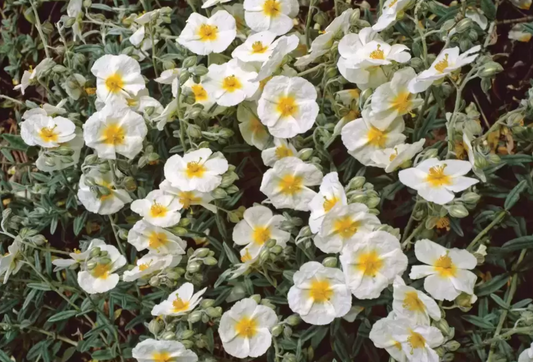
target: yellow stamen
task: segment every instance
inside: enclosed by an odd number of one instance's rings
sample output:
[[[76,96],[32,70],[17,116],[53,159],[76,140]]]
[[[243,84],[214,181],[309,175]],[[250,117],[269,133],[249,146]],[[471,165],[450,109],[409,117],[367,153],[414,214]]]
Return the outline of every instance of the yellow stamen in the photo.
[[[186,173],[188,178],[194,178],[192,177],[202,178],[206,170],[206,169],[203,165],[198,162],[188,162],[187,164],[187,168]]]
[[[446,278],[452,277],[456,276],[457,272],[457,268],[453,263],[451,259],[448,255],[440,256],[434,264],[434,268],[435,270],[441,277]]]
[[[294,156],[293,151],[288,147],[284,145],[281,145],[277,147],[275,151],[275,154],[278,159],[281,159],[285,157],[289,157]]]
[[[387,6],[390,8],[392,8],[398,1],[399,0],[394,0]]]
[[[183,206],[184,209],[188,209],[191,205],[192,204],[196,204],[200,202],[202,198],[198,197],[195,197],[193,192],[189,191],[185,192],[184,191],[179,193],[179,201]]]
[[[198,30],[196,34],[200,37],[200,41],[204,42],[217,40],[218,34],[218,27],[207,24],[202,24]]]
[[[264,53],[268,50],[268,46],[263,46],[263,45],[261,41],[257,41],[252,44],[252,54],[260,54]]]
[[[235,325],[235,330],[238,336],[246,338],[251,338],[256,335],[257,331],[258,324],[254,318],[244,317]]]
[[[118,124],[114,123],[111,123],[104,128],[102,132],[102,136],[104,144],[118,146],[124,144],[125,134],[126,133],[124,128]]]
[[[271,239],[271,232],[269,227],[267,225],[266,227],[258,226],[253,231],[252,240],[253,238],[254,243],[258,245],[262,245],[266,242]]]
[[[139,265],[139,271],[141,271],[141,272],[147,269],[148,269],[149,265],[147,264],[143,264],[145,263]]]
[[[149,244],[150,248],[157,249],[164,246],[168,243],[168,239],[165,233],[158,233],[154,231],[150,234],[149,239]]]
[[[371,127],[367,133],[367,137],[368,141],[369,144],[380,148],[384,148],[388,137],[387,133],[384,132],[372,126],[369,127]]]
[[[117,73],[115,73],[111,75],[105,80],[105,84],[109,92],[113,93],[117,93],[121,91],[122,90],[124,86],[124,82],[121,75]]]
[[[208,97],[206,90],[203,87],[203,86],[199,84],[196,84],[190,87],[195,97],[195,102],[200,102],[205,101],[209,98]]]
[[[295,98],[294,97],[289,95],[290,96],[283,96],[279,98],[276,109],[281,115],[281,117],[286,117],[293,116],[298,112],[299,108]]]
[[[450,221],[448,217],[440,217],[436,222],[436,227],[439,229],[445,229],[449,231],[450,229]]]
[[[223,79],[222,86],[223,89],[230,93],[232,93],[242,88],[242,84],[239,80],[235,75],[231,75],[231,76],[226,77]]]
[[[286,195],[294,195],[298,193],[302,190],[303,186],[303,181],[302,177],[298,176],[290,175],[285,175],[279,182],[279,187],[282,193]]]
[[[379,60],[383,60],[385,59],[383,50],[381,50],[381,46],[379,43],[377,46],[377,49],[371,52],[369,56],[372,59]]]
[[[350,216],[343,216],[335,220],[334,224],[333,229],[335,233],[340,235],[344,239],[348,239],[352,237],[357,231],[360,225],[360,222],[352,219]]]
[[[108,278],[110,270],[111,270],[111,263],[107,264],[97,264],[94,269],[91,270],[91,273],[95,278],[104,279],[104,280]]]
[[[281,13],[281,4],[279,1],[273,0],[266,0],[263,5],[263,12],[266,16],[275,18],[276,17]]]
[[[410,99],[411,93],[407,91],[403,91],[396,95],[396,96],[391,103],[392,108],[395,109],[398,113],[402,114],[406,114],[407,113],[411,110],[412,106],[412,100]]]
[[[323,303],[330,300],[334,293],[328,280],[315,280],[311,282],[311,286],[309,292],[309,297],[315,302],[319,303]]]
[[[335,196],[334,196],[330,199],[329,199],[326,197],[324,197],[323,208],[325,212],[329,212],[337,203],[340,200]]]
[[[445,54],[445,58],[443,59],[434,66],[434,67],[438,72],[443,73],[445,69],[449,66],[448,60],[449,56],[448,54]]]
[[[403,302],[403,307],[408,310],[418,312],[423,312],[425,311],[425,307],[423,303],[418,296],[418,294],[416,291],[406,292]]]
[[[161,352],[155,352],[152,354],[152,358],[151,358],[153,362],[172,362],[173,360],[173,359],[168,352],[163,351]]]
[[[408,338],[408,342],[414,350],[415,349],[420,348],[424,348],[425,346],[425,340],[423,336],[411,330],[410,332],[410,336]]]
[[[184,311],[188,309],[190,304],[189,301],[185,301],[177,296],[176,295],[176,299],[172,302],[173,308],[173,312],[177,313],[180,312]]]
[[[246,250],[244,255],[241,256],[241,261],[244,263],[252,260],[253,258],[249,252],[249,250]]]
[[[360,271],[366,276],[374,277],[383,267],[383,261],[376,250],[361,254],[358,258],[356,268]]]
[[[55,130],[56,126],[55,126],[51,128],[46,127],[42,128],[39,133],[40,138],[45,142],[57,142],[59,134],[55,132]]]
[[[168,210],[167,207],[164,206],[155,202],[154,203],[150,209],[150,213],[151,217],[157,218],[158,217],[163,217],[167,214]]]
[[[443,166],[437,166],[431,167],[428,174],[426,178],[426,181],[433,187],[441,187],[445,185],[450,185],[451,183],[451,177],[445,174],[444,171],[446,164],[441,165]]]

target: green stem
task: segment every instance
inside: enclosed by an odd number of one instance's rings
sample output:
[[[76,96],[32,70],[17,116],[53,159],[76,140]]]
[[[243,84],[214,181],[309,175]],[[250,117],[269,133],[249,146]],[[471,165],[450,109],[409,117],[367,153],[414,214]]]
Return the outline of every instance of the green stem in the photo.
[[[86,293],[86,296],[89,300],[95,312],[102,318],[104,323],[112,330],[113,334],[121,361],[123,361],[120,348],[120,342],[118,334],[116,329],[114,325],[108,317],[98,306],[91,297],[91,296]]]
[[[64,174],[64,170],[60,170],[60,174],[61,174],[65,182],[65,186],[75,195],[76,195],[76,193],[69,183],[65,173]]]
[[[110,214],[108,217],[110,221],[111,226],[114,236],[116,240],[117,245],[122,255],[126,256],[125,250],[118,235],[116,231],[116,225],[114,222],[114,221]]]
[[[419,139],[415,139],[417,131],[420,128],[424,114],[427,109],[428,101],[429,103],[429,99],[431,92],[429,88],[425,93],[424,102],[421,110],[416,119],[414,127],[413,136],[412,138],[414,143],[415,142]]]
[[[515,334],[528,334],[528,335],[533,333],[533,329],[532,325],[527,327],[513,328],[495,337],[486,340],[481,342],[480,344],[474,345],[463,351],[473,351],[478,349],[496,342],[506,340],[510,337]]]
[[[323,63],[320,64],[314,67],[301,72],[296,75],[301,77],[301,76],[309,74],[319,70],[321,68],[327,65]]]
[[[0,95],[0,98],[3,98],[12,102],[16,103],[20,105],[24,105],[24,103],[23,102],[18,100],[5,95]]]
[[[50,53],[49,55],[48,47],[45,35],[42,31],[42,25],[40,21],[39,15],[33,1],[30,1],[31,6],[35,17],[35,20],[36,24],[35,25],[37,29],[42,42],[45,54],[47,58],[50,58]]]
[[[501,222],[502,219],[506,216],[508,212],[505,210],[503,210],[494,218],[492,222],[479,233],[472,241],[469,245],[468,244],[467,250],[472,252],[476,245],[482,237],[483,237],[496,225]]]
[[[308,48],[309,50],[310,48],[310,25],[312,17],[313,7],[314,9],[315,0],[311,0],[309,6],[306,22],[305,33],[306,44]]]
[[[425,227],[424,222],[421,222],[409,236],[408,238],[403,241],[401,245],[402,249],[403,250],[408,249],[408,245],[409,246],[412,239]]]
[[[25,327],[18,324],[6,324],[6,326],[8,326],[18,328],[22,331],[23,329],[27,329],[36,332],[46,335],[53,338],[54,339],[60,340],[71,345],[75,347],[77,347],[78,343],[66,337],[57,334],[52,332],[49,332],[45,330],[38,328],[30,326]]]

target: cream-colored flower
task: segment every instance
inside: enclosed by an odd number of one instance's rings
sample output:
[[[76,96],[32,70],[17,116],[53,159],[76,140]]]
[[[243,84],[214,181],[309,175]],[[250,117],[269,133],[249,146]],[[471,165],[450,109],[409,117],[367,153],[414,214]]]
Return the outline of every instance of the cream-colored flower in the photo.
[[[137,260],[136,265],[133,269],[125,271],[123,275],[123,280],[127,282],[134,281],[141,278],[145,278],[168,267],[171,267],[177,265],[181,259],[181,256],[173,255],[148,254]]]
[[[164,180],[159,186],[160,190],[169,195],[171,195],[176,198],[185,210],[190,209],[191,206],[198,205],[203,207],[215,213],[217,209],[216,206],[210,203],[214,199],[210,192],[201,192],[196,190],[188,191],[184,191],[178,187],[174,187],[168,180]]]
[[[54,266],[55,265],[54,271],[56,271],[75,266],[83,264],[90,255],[91,249],[98,246],[105,245],[105,241],[98,239],[93,239],[88,247],[86,251],[82,252],[78,249],[74,249],[74,252],[69,253],[70,259],[65,259],[57,258],[51,261]]]
[[[15,275],[19,271],[23,264],[22,251],[22,243],[16,239],[15,239],[12,244],[7,247],[7,253],[3,255],[0,255],[0,276],[3,276],[3,284],[6,284],[8,280],[11,275]]]
[[[342,271],[336,268],[325,267],[320,263],[312,261],[303,264],[297,272],[293,275],[294,284],[290,289],[287,296],[289,306],[293,312],[298,313],[303,320],[307,323],[315,325],[323,325],[331,323],[336,318],[342,317],[350,311],[352,298],[349,290],[344,281],[344,277]]]
[[[207,0],[203,3],[202,8],[208,8],[219,4],[223,4],[231,1],[233,0]]]
[[[231,309],[225,312],[222,316],[219,327],[218,332],[222,342],[224,350],[229,354],[237,358],[258,357],[266,353],[272,342],[272,336],[270,331],[278,321],[276,314],[271,308],[263,305],[258,305],[254,299],[250,298],[246,298],[234,304]]]
[[[522,25],[523,24],[515,24],[511,29],[508,34],[509,39],[528,43],[531,39],[533,34],[530,32],[526,31]]]
[[[20,124],[21,129],[20,134],[24,142],[30,146],[37,145],[47,148],[52,148],[60,146],[60,144],[68,142],[74,139],[76,127],[74,123],[68,119],[63,117],[52,117],[39,113],[32,113],[29,117],[26,111],[25,116],[28,118]]]
[[[275,33],[268,31],[264,31],[250,35],[245,41],[244,43],[236,47],[232,53],[232,57],[242,62],[259,66],[265,62],[272,55],[276,44],[274,41],[276,37]]]
[[[262,123],[268,127],[269,131],[274,137],[285,138],[289,138],[308,131],[313,125],[319,112],[319,108],[316,101],[317,95],[315,87],[308,81],[300,77],[275,76],[266,85],[258,102],[257,112]]]
[[[297,48],[300,39],[295,35],[291,35],[289,36],[283,36],[272,43],[273,52],[266,61],[262,63],[258,70],[258,75],[255,81],[265,81],[280,68],[285,58],[285,56],[293,51]],[[297,73],[292,68],[288,68],[288,71],[283,70],[279,75],[286,75],[293,76],[297,74],[289,74],[290,71]]]
[[[381,293],[387,286],[391,284],[397,275],[401,275],[406,269],[408,264],[407,256],[402,252],[399,240],[393,235],[384,231],[374,231],[369,233],[358,233],[356,237],[348,240],[341,253],[340,258],[347,284],[356,298],[361,299],[371,299],[378,298]]]
[[[258,261],[260,256],[260,252],[263,248],[259,249],[259,252],[254,255],[251,254],[249,249],[243,248],[240,252],[241,259],[241,263],[235,264],[236,268],[232,270],[230,280],[234,279],[242,275],[247,273]]]
[[[188,49],[192,52],[199,55],[206,55],[212,53],[222,53],[232,43],[236,36],[236,23],[234,17],[224,10],[215,12],[209,19],[197,13],[192,13],[189,17],[185,26],[178,38],[177,42]]]
[[[510,0],[513,5],[523,10],[529,10],[531,6],[532,2],[532,0]]]
[[[268,170],[263,177],[260,189],[269,199],[276,208],[288,208],[301,211],[309,211],[309,203],[316,193],[308,187],[311,186],[319,185],[323,177],[322,173],[315,165],[306,163],[295,157],[285,157],[275,163],[273,168]]]
[[[277,35],[282,35],[290,31],[293,26],[293,18],[296,17],[299,11],[299,4],[297,0],[245,0],[243,5],[245,12],[245,17],[246,25],[255,32],[269,31],[274,33]]]
[[[298,157],[298,152],[290,141],[283,139],[277,138],[273,138],[273,147],[267,148],[261,152],[261,156],[263,161],[266,166],[271,167],[278,161],[286,157]]]
[[[132,349],[132,357],[136,359],[139,362],[198,362],[198,356],[192,351],[185,348],[181,342],[173,341],[149,339],[146,339],[138,344]]]
[[[133,201],[126,190],[116,188],[111,172],[102,173],[95,168],[82,175],[79,182],[78,191],[77,195],[79,200],[88,211],[102,215],[108,215],[113,214],[120,210],[127,203]]]
[[[131,205],[131,210],[136,213],[142,216],[144,220],[156,226],[163,227],[171,227],[177,224],[181,218],[180,210],[183,208],[183,204],[180,203],[178,199],[171,195],[167,194],[161,190],[153,190],[143,199],[133,201]]]
[[[371,157],[375,151],[383,150],[397,145],[402,143],[407,138],[403,133],[405,124],[402,118],[396,118],[386,129],[380,129],[378,125],[382,123],[373,116],[367,108],[362,113],[362,117],[350,122],[343,127],[341,133],[342,142],[348,150],[350,154],[365,166],[376,166]]]
[[[394,312],[390,312],[386,318],[382,318],[375,322],[370,332],[369,337],[376,347],[379,348],[385,349],[395,361],[400,361],[404,362],[407,361],[407,357],[402,348],[402,345],[398,339],[404,339],[399,336],[392,335],[394,330],[392,325],[397,317]]]
[[[147,134],[148,130],[144,120],[142,116],[134,112],[122,101],[113,101],[108,103],[99,111],[90,116],[83,126],[83,133],[84,139],[88,147],[94,148],[100,158],[109,159],[116,159],[116,155],[119,154],[131,159],[135,157],[141,150],[143,141]]]
[[[471,170],[471,165],[469,161],[455,160],[446,160],[440,161],[434,157],[423,161],[415,167],[400,171],[399,176],[400,181],[405,185],[416,190],[420,196],[429,201],[442,205],[452,201],[455,197],[454,193],[462,191],[478,183],[479,180],[463,176]]]
[[[330,212],[336,205],[347,205],[347,200],[344,188],[339,181],[337,172],[331,172],[326,174],[323,179],[319,189],[319,193],[314,196],[309,205],[311,213],[309,220],[309,225],[312,233],[317,233],[320,231],[324,219],[328,212]]]
[[[175,98],[178,96],[179,80],[179,76],[181,73],[181,69],[177,68],[171,68],[173,69],[168,69],[161,72],[160,76],[153,80],[161,84],[170,84],[173,97]]]
[[[62,149],[61,153],[58,153],[56,149],[44,150],[40,150],[39,156],[35,162],[35,166],[40,170],[46,172],[52,172],[65,169],[72,166],[77,165],[81,155],[81,151],[84,145],[83,137],[80,129],[76,129],[75,138],[65,143],[59,144]],[[68,154],[64,154],[68,151]]]
[[[239,128],[246,143],[261,150],[265,149],[271,137],[266,128],[261,122],[257,113],[257,103],[247,101],[239,104],[237,111],[237,118],[239,122]]]
[[[338,203],[324,217],[318,234],[314,238],[314,242],[317,247],[325,253],[340,253],[346,244],[350,241],[361,238],[360,232],[368,232],[381,224],[378,218],[373,214],[369,213],[369,209],[366,205],[359,203],[347,204]]]
[[[193,79],[189,78],[188,82],[185,82],[183,86],[183,90],[185,94],[192,94],[194,98],[194,103],[203,105],[205,111],[209,111],[215,103],[215,98],[211,93],[211,89],[206,89],[202,81],[199,83],[195,83]],[[218,106],[219,109],[224,109],[226,108]],[[216,109],[213,113],[214,114],[218,113]]]
[[[400,276],[396,276],[393,284],[394,288],[393,295],[393,311],[397,316],[409,319],[419,325],[430,325],[431,319],[438,321],[441,317],[441,312],[439,307],[434,300],[422,292],[412,287],[406,285],[402,278]]]
[[[136,95],[141,90],[145,88],[145,81],[141,74],[141,69],[139,63],[134,59],[124,54],[118,55],[111,55],[107,54],[97,59],[91,69],[92,74],[96,77],[97,91],[96,90],[97,97],[106,103],[114,100],[131,98]]]
[[[402,12],[411,4],[412,4],[412,0],[387,0],[383,5],[382,11],[380,16],[377,21],[372,27],[373,30],[378,32],[384,30],[390,26],[396,21],[398,14]]]
[[[386,173],[394,172],[398,168],[407,163],[418,153],[422,150],[426,139],[422,139],[412,144],[400,144],[393,147],[374,151],[370,158],[376,167],[384,168]]]
[[[533,362],[533,343],[532,343],[529,348],[525,349],[519,356],[518,358],[518,362]]]
[[[221,175],[228,170],[228,162],[220,152],[214,153],[208,148],[202,148],[188,153],[183,156],[175,155],[169,158],[164,166],[164,170],[165,178],[170,182],[171,186],[176,187],[184,191],[191,191],[195,190],[203,192],[210,192],[220,185],[222,179]]]
[[[168,231],[160,227],[155,226],[143,220],[139,220],[128,233],[128,243],[134,246],[137,251],[142,251],[148,249],[150,253],[155,255],[160,254],[167,255],[180,255],[185,254],[187,243],[179,237]]]
[[[456,248],[448,249],[434,242],[427,239],[417,240],[415,247],[415,254],[417,259],[428,265],[420,266],[413,266],[409,277],[412,279],[418,279],[426,277],[424,284],[425,290],[435,299],[452,301],[463,292],[472,295],[477,276],[469,270],[473,269],[477,266],[477,261],[475,256],[466,250]]]
[[[154,306],[151,313],[155,316],[178,316],[183,315],[193,310],[202,300],[202,296],[205,292],[207,288],[205,288],[195,293],[193,284],[187,282],[180,286],[177,290],[170,294],[166,300],[159,304]]]

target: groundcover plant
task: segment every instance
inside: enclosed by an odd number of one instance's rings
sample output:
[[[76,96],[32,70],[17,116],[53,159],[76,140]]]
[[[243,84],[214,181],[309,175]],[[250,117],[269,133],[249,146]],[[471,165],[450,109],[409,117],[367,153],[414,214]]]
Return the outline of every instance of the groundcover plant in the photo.
[[[533,216],[533,101],[530,39],[533,31],[530,0],[394,1],[310,0],[65,1],[4,0],[1,11],[0,61],[2,65],[0,136],[0,361],[119,361],[164,362],[266,361],[270,362],[391,361],[437,362],[443,361],[533,362],[533,274]]]

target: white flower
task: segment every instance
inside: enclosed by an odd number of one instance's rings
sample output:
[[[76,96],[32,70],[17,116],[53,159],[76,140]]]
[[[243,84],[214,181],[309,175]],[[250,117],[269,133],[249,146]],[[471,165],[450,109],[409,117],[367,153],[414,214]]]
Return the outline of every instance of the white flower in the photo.
[[[37,145],[47,148],[52,148],[60,146],[61,143],[65,143],[75,138],[75,133],[76,127],[74,123],[68,119],[63,117],[55,117],[53,118],[40,113],[34,113],[29,116],[25,112],[26,120],[20,123],[21,130],[20,134],[24,142],[30,146]]]
[[[173,97],[177,97],[178,93],[179,81],[179,76],[181,73],[181,69],[177,68],[171,68],[173,69],[168,69],[163,71],[158,78],[156,78],[153,80],[161,84],[170,84]]]
[[[529,10],[531,6],[532,2],[532,0],[510,0],[513,5],[523,10]]]
[[[153,190],[143,199],[133,201],[131,205],[131,210],[136,213],[142,216],[144,220],[155,226],[164,227],[170,227],[175,225],[180,221],[181,217],[180,210],[184,207],[177,198],[160,190]]]
[[[266,128],[260,121],[257,112],[257,102],[241,102],[237,109],[237,118],[239,122],[239,128],[244,139],[247,144],[254,146],[260,150],[263,150],[267,145],[271,137]]]
[[[274,40],[276,37],[275,33],[268,31],[263,31],[258,33],[250,35],[245,41],[244,43],[236,47],[232,53],[232,57],[244,63],[258,64],[259,65],[264,63],[273,53],[275,45]]]
[[[258,75],[255,81],[265,81],[269,77],[275,72],[276,72],[283,62],[285,56],[293,51],[298,47],[299,39],[296,35],[292,35],[288,36],[283,36],[278,39],[272,44],[273,52],[265,62],[261,64],[258,71]],[[287,72],[282,71],[280,75],[292,75]],[[296,73],[292,68],[288,69]]]
[[[377,21],[371,28],[375,31],[381,31],[387,28],[395,22],[397,17],[399,13],[404,11],[412,2],[412,0],[387,0],[383,5],[382,11],[380,16]]]
[[[373,214],[369,213],[369,209],[366,205],[359,203],[355,203],[347,205],[339,203],[326,214],[322,222],[319,232],[314,238],[314,243],[319,249],[325,253],[340,253],[344,246],[351,240],[360,239],[359,233],[372,231],[373,228],[381,224],[378,218]]]
[[[90,244],[86,251],[82,252],[78,249],[74,249],[75,252],[69,253],[70,259],[61,259],[59,258],[52,260],[52,264],[55,265],[54,271],[56,271],[79,264],[82,264],[89,256],[92,248],[103,245],[105,245],[105,241],[98,239],[93,239]]]
[[[533,343],[532,343],[529,348],[525,349],[519,356],[518,358],[518,362],[533,362]]]
[[[531,32],[525,31],[521,24],[515,24],[511,29],[508,34],[508,38],[512,40],[514,40],[522,42],[529,42],[531,39],[533,34]]]
[[[428,265],[422,266],[413,266],[409,276],[412,280],[427,277],[424,282],[424,289],[435,299],[452,301],[463,292],[471,295],[474,294],[473,289],[477,278],[475,274],[469,271],[475,268],[477,264],[475,256],[466,250],[458,249],[457,248],[449,249],[427,239],[417,240],[415,247],[415,254],[417,259]]]
[[[348,240],[341,252],[340,259],[348,286],[351,290],[354,296],[359,299],[371,299],[378,298],[383,289],[392,283],[396,276],[401,274],[406,270],[408,263],[407,258],[402,252],[399,240],[393,235],[384,231],[374,231],[369,233],[357,233],[356,237]]]
[[[141,74],[141,69],[139,64],[135,59],[123,54],[117,56],[108,54],[99,58],[94,64],[91,69],[92,74],[96,77],[97,90],[96,93],[98,98],[107,103],[113,100],[130,98],[136,95],[141,90],[145,88],[145,81]]]
[[[109,215],[118,212],[127,203],[133,201],[126,190],[118,189],[117,190],[111,172],[101,173],[96,168],[91,170],[87,174],[83,174],[80,178],[77,195],[79,200],[88,211],[102,215]]]
[[[351,155],[361,163],[366,166],[376,166],[371,157],[375,151],[382,150],[402,143],[407,138],[403,133],[405,124],[402,118],[395,119],[387,128],[383,129],[379,128],[380,121],[372,115],[368,109],[362,111],[362,117],[350,122],[343,127],[341,133],[341,138],[343,143]]]
[[[215,205],[209,203],[214,199],[210,192],[201,192],[196,190],[190,191],[183,191],[178,187],[174,187],[168,180],[164,180],[159,186],[160,190],[165,192],[166,194],[171,195],[177,199],[182,206],[183,209],[188,209],[194,205],[198,205],[203,207],[215,213],[217,209]]]
[[[165,125],[172,122],[178,118],[178,100],[175,98],[169,102],[160,115],[156,116],[153,120],[154,123],[156,123],[156,128],[161,131],[164,130]]]
[[[224,10],[218,11],[209,18],[207,18],[197,13],[192,13],[189,17],[185,26],[178,38],[177,42],[188,49],[192,52],[199,55],[206,55],[212,53],[222,53],[232,43],[236,36],[236,23],[234,17]]]
[[[246,247],[252,255],[256,255],[267,241],[271,240],[275,240],[277,245],[284,247],[290,238],[290,234],[280,229],[281,223],[286,220],[284,216],[280,215],[274,215],[270,209],[264,206],[255,206],[245,210],[242,220],[237,223],[233,231],[233,241],[239,245],[246,245]]]
[[[132,98],[126,100],[128,106],[134,111],[138,113],[142,114],[145,119],[150,120],[160,115],[164,111],[163,107],[159,101],[149,95],[148,91],[149,90],[145,89],[140,91],[137,95]]]
[[[55,64],[52,58],[44,58],[33,70],[30,65],[30,69],[24,72],[21,81],[21,83],[13,88],[15,90],[20,90],[23,96],[26,88],[31,85],[36,83],[40,77],[44,75],[45,71],[50,70]]]
[[[134,158],[142,149],[142,143],[148,131],[146,124],[142,116],[134,112],[122,101],[109,102],[100,110],[89,117],[83,126],[84,134],[84,140],[88,146],[95,149],[99,158],[110,159],[116,159],[116,153],[120,154],[130,159]]]
[[[290,289],[287,296],[289,306],[293,312],[298,313],[305,322],[314,325],[323,325],[331,323],[336,318],[342,317],[350,311],[352,298],[350,292],[345,283],[343,274],[341,269],[325,267],[319,262],[312,261],[303,264],[297,272],[293,275],[294,284]]]
[[[471,170],[471,165],[469,161],[455,160],[446,160],[440,161],[434,157],[423,161],[415,167],[400,171],[399,176],[400,181],[405,185],[416,190],[421,197],[436,204],[443,205],[453,200],[455,196],[454,192],[460,192],[478,183],[479,180],[467,177],[463,177]]]
[[[40,150],[39,156],[35,162],[36,167],[40,170],[46,172],[50,172],[61,170],[76,165],[80,159],[81,151],[84,145],[83,137],[80,129],[76,129],[75,138],[68,142],[59,145],[66,150],[67,148],[72,154],[64,155],[54,152],[54,149],[46,150]]]
[[[439,354],[433,349],[439,346],[444,342],[444,338],[440,330],[435,327],[415,324],[412,320],[406,318],[396,317],[395,319],[391,318],[384,318],[375,323],[370,333],[370,337],[376,346],[380,348],[384,348],[396,359],[400,361],[425,362],[440,362]]]
[[[155,316],[178,316],[183,315],[193,310],[202,300],[201,296],[206,292],[206,287],[194,294],[194,288],[193,284],[187,282],[180,286],[177,290],[170,294],[166,300],[159,304],[154,306],[151,313]]]
[[[249,269],[253,267],[255,263],[259,260],[260,252],[263,248],[259,249],[259,252],[254,255],[250,254],[250,250],[248,248],[244,248],[240,250],[241,259],[241,263],[234,265],[238,268],[232,271],[231,275],[230,280],[234,279],[248,272]]]
[[[222,154],[218,152],[214,154],[209,148],[202,148],[188,153],[183,156],[175,155],[169,158],[164,166],[164,171],[165,177],[170,183],[172,187],[176,187],[184,191],[191,191],[195,190],[203,192],[210,192],[220,185],[222,179],[221,175],[228,170],[228,163]]]
[[[33,79],[35,78],[35,74],[34,70],[30,68],[30,71],[26,70],[24,71],[19,84],[14,87],[13,90],[20,90],[22,95],[24,95],[27,88],[28,87],[32,84],[33,84]]]
[[[289,208],[301,211],[309,211],[309,203],[316,193],[307,187],[320,184],[323,176],[321,171],[315,165],[306,163],[295,157],[285,157],[275,163],[273,168],[268,170],[263,177],[260,189],[270,200],[275,208]]]
[[[212,94],[204,87],[203,83],[195,83],[193,79],[189,77],[189,80],[184,83],[183,87],[186,92],[190,92],[194,97],[195,104],[200,104],[204,106],[204,110],[208,111],[215,104],[215,100]],[[224,109],[226,108],[220,107],[218,107]]]
[[[413,144],[400,144],[393,147],[374,151],[370,158],[376,167],[384,168],[386,173],[394,172],[395,170],[411,160],[416,154],[422,151],[425,141],[425,139],[421,139]]]
[[[411,57],[406,46],[397,44],[391,46],[383,41],[375,31],[369,27],[363,29],[357,34],[350,33],[346,35],[340,40],[338,48],[340,57],[337,65],[341,74],[349,81],[357,84],[360,89],[374,88],[388,81],[383,68],[391,65],[395,62],[402,63],[409,61]]]
[[[479,27],[483,30],[487,29],[488,24],[488,20],[483,11],[474,7],[468,7],[465,13],[465,17],[470,19],[479,25]]]
[[[331,172],[326,174],[323,179],[319,189],[319,193],[314,196],[309,205],[311,213],[309,220],[309,225],[312,233],[316,233],[320,230],[324,219],[328,212],[332,210],[335,205],[347,205],[347,198],[343,186],[339,181],[337,172]]]
[[[153,225],[143,220],[139,220],[128,233],[128,237],[127,241],[136,248],[137,251],[148,249],[151,254],[167,254],[178,255],[185,254],[187,243],[179,237],[164,229]]]
[[[4,255],[0,255],[0,276],[4,275],[3,276],[3,284],[7,283],[8,279],[11,275],[15,275],[19,271],[23,264],[23,261],[21,255],[22,249],[21,251],[22,243],[17,239],[15,239],[12,244],[7,247],[8,252]]]
[[[266,85],[258,102],[257,112],[262,123],[268,127],[269,131],[274,137],[285,138],[293,137],[299,134],[304,133],[311,129],[320,110],[316,101],[317,95],[315,87],[308,81],[300,77],[274,76]]]
[[[140,362],[160,362],[164,361],[181,362],[198,362],[198,357],[194,352],[185,348],[182,343],[175,341],[158,340],[150,339],[146,339],[135,346],[132,351],[132,357],[136,359]]]
[[[202,8],[206,8],[211,7],[215,5],[226,3],[231,1],[233,0],[207,0],[203,3]]]
[[[126,259],[118,250],[115,246],[109,245],[102,243],[96,246],[92,242],[89,251],[96,247],[99,248],[101,252],[106,252],[105,257],[99,257],[85,260],[85,262],[82,266],[83,270],[78,273],[78,283],[81,288],[89,294],[104,293],[114,288],[119,283],[119,275],[114,272],[126,264]],[[90,270],[89,267],[88,260],[94,261],[96,265],[91,265]]]
[[[267,148],[261,152],[261,156],[263,161],[266,166],[271,167],[278,161],[286,157],[297,157],[298,153],[297,151],[291,142],[284,139],[274,138],[273,143],[274,147]]]
[[[456,47],[445,49],[439,54],[432,64],[429,69],[422,71],[418,76],[411,80],[408,87],[411,93],[419,93],[424,91],[430,87],[434,82],[445,77],[460,68],[473,62],[477,57],[482,47],[477,45],[459,55],[460,49]]]
[[[235,58],[228,62],[220,65],[212,63],[209,67],[209,71],[202,83],[207,92],[212,95],[217,103],[222,106],[234,106],[240,103],[246,99],[252,97],[259,87],[259,82],[253,81],[258,74],[245,64],[240,64]]]
[[[441,317],[441,312],[439,307],[435,301],[422,292],[412,287],[406,285],[402,278],[400,276],[396,276],[393,284],[394,288],[393,295],[393,311],[397,316],[406,318],[419,325],[430,325],[431,319],[438,321]]]
[[[125,271],[123,275],[123,280],[127,282],[134,281],[140,278],[145,277],[163,269],[177,265],[182,258],[179,256],[168,255],[152,254],[148,254],[137,260],[136,265],[133,269]]]
[[[408,89],[408,85],[411,80],[417,76],[413,68],[407,67],[396,72],[393,76],[391,81],[380,86],[376,89],[372,96],[371,106],[373,119],[380,122],[375,125],[380,129],[386,129],[396,118],[404,115],[419,107],[423,104],[423,100],[416,95],[411,93]]]
[[[76,19],[74,23],[71,27],[73,35],[73,40],[81,39],[84,43],[85,41],[82,32],[82,27],[81,20],[83,17],[83,12],[82,8],[83,2],[82,0],[70,0],[67,6],[67,13],[68,17]]]
[[[291,30],[293,26],[293,22],[292,18],[296,17],[299,11],[299,4],[297,0],[245,0],[243,5],[245,12],[245,19],[247,26],[255,32],[270,31],[278,35],[282,35]]]
[[[272,342],[272,336],[270,331],[278,321],[276,314],[271,308],[262,305],[258,305],[255,300],[251,298],[247,298],[235,303],[230,310],[226,311],[222,316],[219,327],[218,332],[222,342],[224,350],[229,354],[237,358],[258,357],[266,353]]]
[[[67,99],[62,99],[56,106],[52,105],[48,103],[44,103],[39,107],[30,109],[24,112],[21,119],[28,119],[36,115],[52,116],[61,115],[68,113],[66,109],[62,107],[67,103]]]
[[[329,52],[331,49],[335,41],[341,33],[346,34],[351,26],[349,20],[354,10],[352,9],[347,9],[339,16],[334,19],[324,30],[320,35],[315,38],[311,44],[311,47],[308,54],[297,59],[294,65],[299,68],[304,67],[316,61],[321,56]]]

